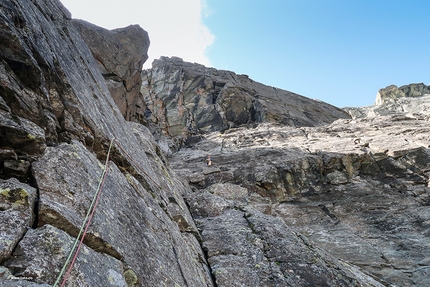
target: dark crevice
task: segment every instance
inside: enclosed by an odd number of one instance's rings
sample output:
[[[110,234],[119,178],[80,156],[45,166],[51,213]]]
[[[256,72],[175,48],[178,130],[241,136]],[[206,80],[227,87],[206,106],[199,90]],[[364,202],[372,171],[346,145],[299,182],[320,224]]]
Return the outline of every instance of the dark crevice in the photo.
[[[245,212],[245,211],[240,208],[237,209],[245,213],[243,213],[243,217],[246,221],[248,225],[248,226],[252,233],[256,235],[261,235],[255,230],[255,226],[254,223],[253,223],[248,219],[253,216],[253,214]],[[266,255],[265,257],[267,258]]]
[[[152,194],[162,188],[158,183],[154,182],[152,178],[139,166],[135,166],[138,164],[132,162],[130,158],[123,154],[124,151],[120,148],[117,147],[117,143],[112,146],[112,151],[110,155],[110,160],[120,169],[123,174],[128,173],[134,177],[143,187],[146,190]],[[104,162],[107,156],[107,152],[109,148],[110,142],[104,140],[100,145],[100,147],[96,147],[96,144],[93,145],[94,149],[96,152],[97,157],[100,162]]]
[[[209,262],[208,249],[203,247],[202,242],[199,241],[200,243],[201,248],[204,256],[204,258],[207,263],[207,265],[206,265],[208,269],[210,278],[211,278],[213,286],[215,287],[219,287],[218,286],[216,282],[216,279],[213,272],[212,268]]]
[[[10,255],[11,256],[7,257],[2,261],[0,261],[0,266],[3,266],[6,261],[8,261],[15,252],[20,242],[22,241],[26,234],[29,228],[29,226],[16,243],[12,250],[11,249]],[[13,271],[11,270],[10,270],[11,272]]]
[[[40,195],[40,191],[38,187],[36,179],[34,177],[32,172],[30,172],[29,183],[29,185],[35,188],[36,190],[36,197],[35,202],[33,207],[34,217],[33,221],[32,226],[33,229],[37,228],[37,224],[39,220],[39,209]],[[30,166],[30,171],[32,170],[32,166]]]
[[[204,260],[202,264],[206,265],[208,273],[209,276],[212,282],[213,287],[219,287],[216,283],[216,279],[209,261],[208,249],[207,248],[203,246],[203,239],[202,232],[198,227],[199,225],[197,221],[193,218],[194,223],[199,231],[186,232],[194,235],[194,236],[197,240],[202,251],[203,257],[204,255]],[[184,198],[183,198],[187,208],[192,215],[188,201]]]
[[[337,224],[341,221],[332,213],[331,213],[329,209],[323,204],[319,204],[318,207],[323,211],[324,211],[325,214],[331,218],[335,225],[336,224]]]
[[[37,224],[37,227],[41,227],[46,224],[51,225],[65,232],[75,239],[79,233],[79,228],[71,223],[59,213],[57,211],[50,209],[52,210],[45,210],[44,214],[40,214]],[[85,236],[83,243],[91,249],[98,252],[106,254],[119,260],[123,260],[123,256],[107,242],[105,242],[102,238],[98,237],[88,232]]]

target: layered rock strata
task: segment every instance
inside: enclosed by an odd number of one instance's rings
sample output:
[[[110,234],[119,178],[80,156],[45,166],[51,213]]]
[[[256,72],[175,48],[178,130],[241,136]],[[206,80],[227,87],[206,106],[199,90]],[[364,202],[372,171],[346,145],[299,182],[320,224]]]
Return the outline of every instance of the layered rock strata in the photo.
[[[268,122],[276,122],[288,126],[298,127],[305,126],[317,126],[330,123],[339,118],[351,118],[346,112],[329,104],[307,98],[291,92],[264,85],[254,81],[245,75],[238,75],[230,71],[218,70],[197,64],[188,63],[177,57],[168,58],[164,57],[154,61],[152,68],[144,71],[141,92],[145,99],[147,107],[147,116],[148,122],[159,135],[168,137],[175,140],[171,145],[174,151],[186,141],[191,142],[200,134],[207,132],[221,131],[246,125],[251,126],[257,123]]]
[[[350,120],[340,119],[327,126],[294,128],[271,124],[262,124],[255,128],[240,128],[207,134],[191,148],[183,148],[170,159],[178,174],[186,177],[198,195],[191,195],[189,203],[192,208],[196,197],[210,198],[216,196],[217,202],[205,206],[217,206],[218,211],[202,212],[198,206],[205,204],[201,200],[191,211],[202,231],[202,236],[209,240],[214,235],[205,230],[232,230],[231,224],[236,223],[229,214],[229,221],[222,221],[223,214],[237,205],[240,211],[251,207],[261,213],[273,216],[294,230],[299,237],[308,239],[313,248],[320,248],[344,263],[352,264],[352,268],[369,274],[383,286],[429,286],[430,230],[430,190],[428,185],[430,161],[430,127],[428,114],[412,115],[397,114],[388,116]],[[218,241],[216,248],[220,254],[229,253],[231,242]],[[207,166],[205,160],[210,154],[213,166]],[[209,254],[209,263],[216,259],[217,254]],[[263,246],[270,245],[267,239],[262,241]],[[337,286],[332,282],[329,286]]]

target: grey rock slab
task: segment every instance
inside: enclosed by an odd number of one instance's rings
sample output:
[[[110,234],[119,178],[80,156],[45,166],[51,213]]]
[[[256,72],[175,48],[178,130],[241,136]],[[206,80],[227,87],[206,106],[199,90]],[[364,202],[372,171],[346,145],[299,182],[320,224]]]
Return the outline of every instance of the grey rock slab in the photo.
[[[388,177],[395,178],[404,184],[425,183],[427,175],[430,139],[430,126],[427,119],[417,116],[408,117],[396,115],[369,119],[339,120],[324,127],[303,127],[299,129],[270,124],[262,124],[255,128],[239,128],[223,133],[215,132],[207,135],[191,148],[184,148],[169,158],[174,169],[183,176],[187,176],[198,186],[205,187],[219,181],[251,183],[259,182],[259,186],[267,190],[268,194],[281,199],[287,195],[298,195],[311,186],[321,188],[320,183],[344,184],[350,182],[357,176],[364,175]],[[217,173],[205,173],[204,159],[210,154],[215,166],[221,172]]]
[[[198,233],[195,225],[188,209],[182,198],[182,196],[190,192],[188,185],[183,182],[169,165],[166,157],[155,140],[148,128],[136,122],[129,122],[128,124],[147,157],[150,165],[159,180],[160,188],[153,194],[157,199],[165,212],[178,224],[182,232],[192,232],[196,234]]]
[[[241,186],[232,184],[230,183],[217,183],[219,184],[214,184],[208,187],[208,191],[214,194],[229,200],[233,200],[242,201],[248,196],[248,189],[245,188]]]
[[[101,157],[105,157],[110,139],[115,138],[140,165],[148,164],[147,158],[141,153],[131,130],[126,127],[126,121],[111,96],[108,88],[91,51],[70,18],[70,14],[59,1],[49,0],[35,2],[25,1],[5,0],[0,7],[1,38],[2,58],[4,60],[0,66],[1,85],[5,92],[2,98],[12,114],[31,122],[43,131],[48,145],[54,146],[61,142],[80,141],[93,150]],[[2,121],[14,123],[8,119],[2,109]],[[135,62],[131,61],[129,65],[138,65],[143,61],[136,59]],[[24,132],[21,139],[31,140]],[[8,125],[7,129],[14,128],[18,124]],[[20,25],[15,25],[16,19],[20,19]],[[125,157],[118,155],[120,161]],[[12,136],[4,140],[13,140]],[[149,168],[146,173],[152,174]],[[140,28],[134,27],[142,32]]]
[[[0,266],[0,286],[5,287],[51,287],[52,285],[45,284],[43,283],[41,284],[33,282],[26,280],[27,279],[32,279],[34,278],[21,277],[17,277],[13,275],[9,269],[3,266]]]
[[[308,237],[312,245],[345,262],[350,263],[356,268],[375,277],[377,281],[398,286],[425,286],[428,251],[428,206],[430,202],[429,175],[429,166],[430,127],[428,118],[418,114],[391,114],[384,116],[338,120],[326,126],[293,128],[267,123],[251,128],[242,127],[221,132],[208,133],[191,147],[182,149],[169,158],[175,170],[188,179],[194,190],[208,190],[223,198],[215,200],[213,195],[195,195],[195,200],[188,205],[198,221],[205,216],[220,214],[239,204],[233,188],[230,193],[219,186],[223,184],[239,185],[249,191],[240,204],[246,204],[266,214],[281,217],[289,227]],[[210,173],[204,161],[209,154],[218,173]],[[204,203],[211,203],[207,208]]]
[[[69,236],[67,233],[50,225],[44,225],[43,227],[29,230],[19,244],[13,255],[5,264],[12,272],[13,276],[17,278],[24,278],[42,285],[44,283],[53,285],[59,274],[74,243],[74,238]],[[109,256],[96,252],[84,245],[81,250],[68,279],[66,286],[127,286],[124,276],[124,267],[121,261]],[[8,279],[13,282],[15,279]]]
[[[123,174],[114,163],[110,162],[106,179],[98,207],[86,238],[85,243],[94,250],[108,254],[125,262],[135,273],[140,283],[144,286],[162,286],[163,282],[168,285],[211,286],[211,282],[204,282],[205,277],[194,277],[194,270],[201,270],[201,264],[192,260],[195,251],[187,243],[183,238],[177,223],[167,215],[157,201],[157,196],[150,194],[156,191],[145,189],[136,178],[127,173]],[[104,167],[95,157],[79,143],[73,143],[47,149],[43,156],[33,164],[33,174],[40,190],[39,217],[39,225],[51,224],[75,236],[90,204],[98,185],[100,176]]]
[[[427,268],[429,263],[424,260],[430,256],[429,227],[429,211],[427,206],[423,206],[421,201],[415,197],[402,194],[391,188],[364,182],[345,185],[332,190],[330,194],[312,195],[294,202],[280,204],[274,211],[289,225],[308,237],[317,246],[336,257],[360,267],[385,281],[397,286],[407,286],[425,279],[418,270]]]
[[[0,286],[5,287],[50,287],[53,285],[43,284],[39,284],[25,280],[19,280],[3,281],[0,278]]]
[[[203,65],[188,63],[177,57],[162,57],[158,60],[154,60],[152,68],[144,71],[141,92],[148,108],[147,119],[154,131],[161,135],[167,135],[176,139],[173,149],[178,148],[182,143],[189,144],[187,141],[190,137],[215,131],[222,131],[241,126],[253,125],[257,123],[270,122],[276,122],[295,127],[324,125],[340,118],[350,118],[349,114],[342,110],[323,102],[310,99],[291,92],[267,86],[254,81],[245,75],[238,75],[233,72],[204,67]]]
[[[361,272],[356,273],[368,280],[363,280],[344,268],[333,258],[319,251],[306,240],[292,230],[279,218],[263,214],[253,208],[235,205],[231,200],[228,207],[224,198],[204,192],[198,192],[188,196],[187,201],[195,218],[202,235],[203,247],[206,252],[217,286],[383,286]],[[226,206],[213,212],[201,212],[201,210],[212,210],[215,206]],[[205,197],[212,200],[201,201]],[[375,281],[375,285],[366,282]]]

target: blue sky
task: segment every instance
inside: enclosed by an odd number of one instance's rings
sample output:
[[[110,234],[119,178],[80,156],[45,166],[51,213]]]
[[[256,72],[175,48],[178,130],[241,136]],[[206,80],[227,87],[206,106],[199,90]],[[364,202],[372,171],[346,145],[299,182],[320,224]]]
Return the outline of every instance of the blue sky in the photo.
[[[248,75],[253,79],[262,83],[294,92],[307,97],[321,100],[339,107],[373,105],[378,89],[394,84],[399,86],[411,83],[430,83],[428,72],[430,64],[429,39],[426,32],[430,26],[430,1],[420,0],[231,0],[121,0],[63,0],[64,5],[72,12],[74,18],[80,18],[109,29],[126,26],[130,24],[138,24],[148,31],[151,39],[150,60],[144,67],[149,68],[152,60],[162,55],[182,57],[184,60]]]
[[[214,67],[246,74],[257,81],[291,91],[312,98],[316,98],[340,107],[373,105],[377,90],[391,84],[402,85],[418,82],[430,83],[429,71],[430,63],[430,39],[427,35],[430,27],[430,1],[407,0],[402,1],[364,0],[270,0],[263,1],[229,0],[207,0],[209,14],[203,21],[215,36],[214,43],[207,49],[207,55]]]

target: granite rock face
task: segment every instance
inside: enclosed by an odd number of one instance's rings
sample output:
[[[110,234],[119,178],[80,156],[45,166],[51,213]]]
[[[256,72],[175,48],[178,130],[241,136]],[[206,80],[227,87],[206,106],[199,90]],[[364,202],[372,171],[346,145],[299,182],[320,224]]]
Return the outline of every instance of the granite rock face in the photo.
[[[163,57],[153,62],[153,67],[143,72],[143,82],[141,92],[144,96],[147,107],[147,117],[149,124],[156,126],[160,135],[172,137],[175,141],[173,146],[177,148],[185,141],[193,141],[193,137],[206,132],[221,131],[242,126],[265,122],[276,122],[284,125],[297,127],[306,126],[317,126],[330,123],[339,118],[349,118],[350,116],[342,110],[326,103],[317,101],[283,90],[267,86],[252,80],[247,75],[238,75],[229,71],[218,70],[197,64],[187,63],[176,57],[169,58]]]
[[[163,58],[154,62],[153,68],[140,74],[149,44],[146,32],[136,26],[109,31],[79,20],[72,20],[69,12],[56,0],[2,0],[0,8],[0,286],[53,286],[93,201],[97,206],[67,286],[351,286],[430,286],[430,190],[428,181],[430,173],[430,129],[427,105],[424,87],[399,88],[406,96],[388,96],[377,106],[344,110],[288,92],[256,83],[246,76],[183,62],[178,58]],[[207,166],[207,156],[211,156],[212,164]],[[100,190],[100,198],[93,197]]]
[[[142,82],[141,74],[143,64],[148,58],[147,52],[150,44],[148,33],[137,25],[131,25],[127,27],[112,30],[108,30],[97,26],[82,20],[73,20],[73,24],[78,30],[91,51],[105,80],[111,95],[123,115],[127,121],[134,121],[143,123],[146,120],[144,115],[146,108],[140,89]]]
[[[379,90],[377,94],[375,104],[380,105],[395,102],[403,98],[409,98],[420,97],[426,94],[430,94],[430,86],[426,86],[426,85],[422,83],[416,84],[411,84],[398,87],[395,85],[391,85],[385,88]]]
[[[40,228],[29,230],[24,237],[19,243],[13,255],[5,264],[14,274],[18,278],[23,277],[41,284],[47,282],[53,285],[57,278],[57,274],[61,269],[69,251],[72,247],[74,239],[63,231],[49,225],[45,225]],[[84,246],[80,257],[70,275],[70,281],[79,286],[128,286],[124,277],[123,264],[118,260],[112,257],[104,255]],[[50,261],[45,259],[50,257]]]
[[[173,186],[163,185],[154,191],[145,187],[134,177],[128,173],[123,174],[115,164],[111,163],[104,183],[103,194],[97,207],[98,213],[94,216],[92,225],[89,229],[84,243],[93,250],[107,254],[119,260],[136,274],[138,282],[145,286],[157,286],[161,277],[167,285],[207,286],[201,263],[192,261],[194,251],[182,236],[175,219],[176,213],[170,215],[169,208],[181,209],[183,224],[189,223],[187,232],[198,233],[181,197],[177,193]],[[55,148],[48,148],[39,160],[33,164],[33,174],[39,188],[40,196],[38,225],[51,224],[76,237],[92,200],[92,195],[89,191],[97,190],[103,167],[95,157],[79,143],[63,144]],[[45,254],[47,259],[53,254]],[[165,206],[166,213],[160,206]]]
[[[298,234],[293,230],[280,218],[264,214],[245,204],[226,199],[206,191],[191,194],[187,199],[191,211],[195,217],[203,238],[203,247],[206,251],[210,265],[218,286],[383,286],[367,275],[357,272],[353,273],[339,262],[314,246],[304,237]],[[224,189],[223,184],[214,184],[212,190]]]
[[[12,178],[8,180],[0,180],[0,232],[1,236],[0,241],[0,262],[8,258],[8,257],[22,237],[32,225],[34,220],[36,199],[37,199],[37,193],[35,188],[19,182],[17,179]]]
[[[77,234],[99,183],[111,143],[113,143],[102,195],[79,257],[67,286],[213,286],[210,270],[199,243],[200,237],[192,218],[181,195],[191,191],[169,167],[165,158],[148,129],[139,123],[127,122],[112,97],[98,64],[103,63],[108,71],[120,78],[126,89],[137,92],[140,81],[139,70],[145,58],[148,42],[142,29],[134,26],[100,34],[102,43],[121,44],[131,49],[127,55],[119,53],[115,61],[109,62],[94,58],[95,50],[90,48],[67,9],[58,0],[15,1],[8,0],[0,2],[0,125],[1,229],[0,286],[51,286],[59,272],[72,241]],[[134,48],[127,45],[132,35],[141,35]],[[105,49],[105,56],[116,53],[115,47]]]
[[[349,264],[348,270],[363,280],[359,286],[429,286],[430,230],[430,190],[428,181],[430,162],[430,126],[428,116],[423,113],[412,115],[398,113],[385,116],[368,117],[357,119],[340,119],[326,126],[297,128],[268,123],[252,128],[245,127],[207,134],[191,148],[183,148],[170,159],[178,174],[186,177],[198,195],[190,195],[190,210],[197,221],[203,237],[211,237],[208,230],[233,230],[232,224],[237,224],[232,215],[228,215],[229,221],[223,220],[223,215],[230,210],[252,208],[264,214],[276,217],[299,236],[308,240],[311,246],[323,250],[340,261],[335,266],[342,271],[344,264]],[[231,243],[225,240],[218,240],[216,248],[220,254],[229,253]],[[210,154],[213,165],[207,166],[205,160]],[[359,275],[356,271],[363,272],[373,278]],[[267,239],[261,239],[263,245],[268,244]],[[333,282],[326,286],[337,286]]]

